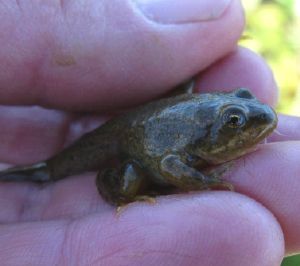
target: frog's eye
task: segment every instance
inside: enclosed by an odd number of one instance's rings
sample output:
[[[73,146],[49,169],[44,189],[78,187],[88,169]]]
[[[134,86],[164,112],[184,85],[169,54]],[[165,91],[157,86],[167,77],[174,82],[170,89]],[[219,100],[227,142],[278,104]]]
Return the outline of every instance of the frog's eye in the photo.
[[[223,124],[231,128],[238,128],[244,126],[246,122],[246,118],[244,113],[242,110],[236,109],[228,109],[223,115]]]

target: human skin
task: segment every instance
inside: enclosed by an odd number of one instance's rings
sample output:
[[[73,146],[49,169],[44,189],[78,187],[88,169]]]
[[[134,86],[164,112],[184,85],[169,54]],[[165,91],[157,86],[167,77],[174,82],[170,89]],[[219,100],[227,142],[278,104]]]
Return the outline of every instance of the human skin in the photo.
[[[194,21],[190,23],[161,23],[150,21],[125,0],[89,1],[20,1],[0,1],[0,89],[0,140],[0,159],[3,168],[9,165],[30,163],[46,158],[59,151],[73,140],[107,119],[107,114],[148,101],[165,93],[176,84],[197,73],[198,80],[197,91],[204,92],[219,89],[230,89],[241,86],[250,88],[260,100],[275,106],[277,99],[277,88],[271,72],[261,58],[245,49],[235,47],[243,27],[243,14],[238,0],[233,0],[219,18],[211,21]],[[298,159],[300,155],[300,118],[279,115],[278,132],[269,138],[268,143],[252,153],[240,159],[225,177],[235,185],[236,192],[213,191],[158,197],[156,204],[138,202],[128,205],[118,216],[113,207],[104,202],[98,194],[94,182],[95,174],[87,174],[73,177],[41,187],[30,183],[20,184],[0,183],[0,260],[2,265],[223,265],[279,265],[284,255],[300,251],[300,184]]]

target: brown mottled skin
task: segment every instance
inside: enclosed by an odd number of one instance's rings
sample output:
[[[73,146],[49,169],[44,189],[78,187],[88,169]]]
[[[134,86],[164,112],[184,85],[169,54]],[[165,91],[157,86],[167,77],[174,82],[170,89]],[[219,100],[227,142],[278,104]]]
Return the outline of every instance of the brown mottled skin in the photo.
[[[205,189],[216,186],[225,186],[231,190],[232,186],[219,178],[226,167],[219,166],[214,170],[204,174],[207,167],[224,163],[239,157],[248,152],[275,129],[277,122],[277,117],[272,108],[260,102],[246,89],[241,88],[228,93],[195,94],[191,93],[181,94],[149,103],[121,116],[114,118],[93,131],[83,136],[72,145],[46,161],[25,167],[16,167],[0,172],[0,181],[34,181],[38,182],[55,181],[74,174],[106,168],[97,175],[97,185],[99,193],[109,202],[116,205],[121,205],[138,199],[144,195],[153,195],[165,193],[170,187],[185,191]],[[191,89],[191,84],[186,84],[180,89]]]

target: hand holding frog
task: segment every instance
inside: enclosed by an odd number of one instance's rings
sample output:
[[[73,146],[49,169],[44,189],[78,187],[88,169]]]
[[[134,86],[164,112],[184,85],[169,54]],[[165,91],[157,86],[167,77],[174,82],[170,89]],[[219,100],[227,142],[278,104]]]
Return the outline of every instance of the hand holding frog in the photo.
[[[228,192],[208,192],[159,198],[156,204],[134,203],[117,218],[112,207],[101,201],[94,187],[94,175],[77,176],[42,188],[31,184],[0,184],[1,221],[0,233],[1,261],[10,264],[61,264],[144,265],[162,264],[183,265],[217,265],[225,261],[230,265],[272,265],[279,264],[283,252],[282,229],[285,235],[287,251],[299,251],[300,231],[297,214],[300,184],[296,178],[299,171],[296,160],[299,156],[299,142],[290,140],[299,140],[299,121],[293,118],[281,117],[282,121],[289,122],[279,126],[279,132],[287,136],[277,136],[277,141],[240,160],[228,178],[235,184],[236,190],[247,196]],[[16,40],[24,33],[16,31],[4,42],[1,54],[3,68],[0,83],[5,90],[0,91],[1,103],[14,105],[35,104],[69,111],[42,110],[36,108],[2,107],[0,121],[4,128],[0,133],[2,143],[0,152],[1,162],[15,164],[32,162],[47,157],[62,148],[65,143],[93,127],[99,116],[77,115],[71,111],[98,111],[134,105],[158,95],[199,70],[200,92],[216,88],[233,88],[243,86],[251,88],[260,100],[273,104],[276,100],[276,88],[269,71],[259,58],[245,50],[241,49],[229,54],[238,38],[242,25],[242,15],[237,1],[231,2],[222,16],[212,22],[196,21],[188,26],[179,15],[180,23],[171,26],[165,21],[160,25],[147,21],[139,11],[126,4],[110,5],[103,2],[93,10],[106,11],[107,21],[96,21],[89,7],[80,8],[81,12],[88,12],[90,16],[75,16],[76,5],[62,6],[66,21],[71,21],[71,27],[63,26],[56,33],[53,20],[49,21],[44,38],[38,35],[39,31],[30,27],[33,38],[20,44]],[[121,31],[118,19],[128,17],[134,18],[125,22]],[[26,6],[20,6],[20,15],[29,12]],[[109,16],[110,12],[126,14],[126,16]],[[34,12],[36,17],[25,18],[31,20],[38,19],[40,12]],[[32,51],[12,54],[12,46],[18,51]],[[118,27],[108,32],[108,25]],[[269,250],[273,251],[266,259],[265,254]],[[279,225],[269,211],[273,213],[279,221]],[[83,24],[76,28],[77,19]],[[91,24],[98,27],[90,32]],[[24,23],[36,27],[41,24]],[[262,203],[268,210],[250,198]],[[216,62],[218,58],[225,57],[222,61]],[[215,34],[207,36],[207,31]],[[12,77],[9,73],[18,73]],[[17,256],[25,253],[29,256]],[[294,126],[294,133],[289,133]]]

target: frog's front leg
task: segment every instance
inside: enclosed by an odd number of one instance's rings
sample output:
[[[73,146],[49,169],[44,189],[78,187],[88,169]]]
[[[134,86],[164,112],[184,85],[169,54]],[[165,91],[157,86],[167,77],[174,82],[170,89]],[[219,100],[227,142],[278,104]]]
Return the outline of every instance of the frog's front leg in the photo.
[[[161,160],[160,167],[162,176],[166,179],[167,182],[183,190],[189,191],[190,190],[196,190],[207,189],[213,187],[225,187],[230,190],[233,190],[233,186],[229,183],[219,178],[219,175],[215,174],[218,172],[211,172],[211,175],[205,175],[196,169],[189,166],[183,162],[180,158],[180,156],[171,154],[166,156]]]
[[[141,168],[135,161],[133,161],[124,163],[121,168],[108,168],[101,172],[97,175],[96,184],[99,192],[102,197],[106,200],[114,205],[120,206],[139,199],[147,185],[147,180]]]

